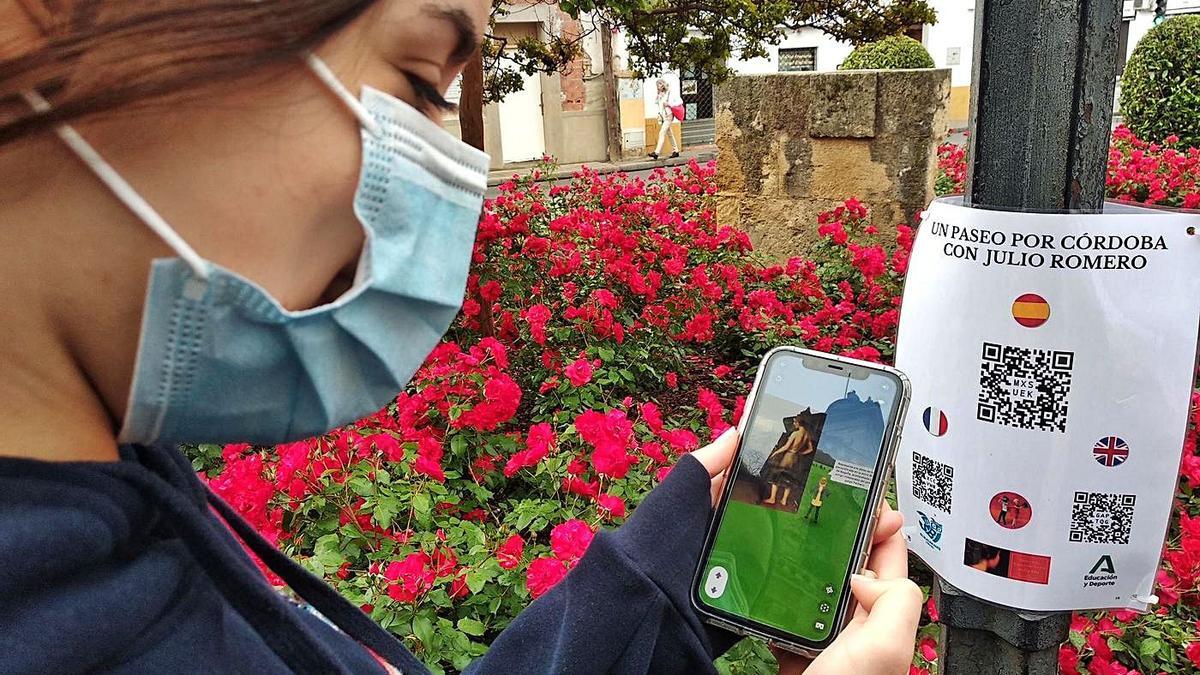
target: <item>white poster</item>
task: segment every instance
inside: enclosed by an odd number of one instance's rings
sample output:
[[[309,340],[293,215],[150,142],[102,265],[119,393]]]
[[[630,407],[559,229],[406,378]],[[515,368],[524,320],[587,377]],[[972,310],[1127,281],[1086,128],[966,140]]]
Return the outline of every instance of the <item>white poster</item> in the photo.
[[[903,300],[895,365],[912,379],[913,397],[897,461],[897,490],[911,549],[952,585],[982,599],[1025,610],[1124,608],[1143,610],[1155,602],[1153,588],[1178,476],[1200,324],[1200,216],[1111,204],[1099,215],[1016,213],[965,208],[958,197],[935,201],[925,215],[913,250]]]

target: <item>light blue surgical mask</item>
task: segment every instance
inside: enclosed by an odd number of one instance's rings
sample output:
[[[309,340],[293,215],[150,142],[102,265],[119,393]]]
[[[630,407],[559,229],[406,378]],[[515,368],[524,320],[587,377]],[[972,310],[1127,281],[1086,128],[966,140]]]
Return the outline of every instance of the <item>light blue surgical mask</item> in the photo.
[[[461,306],[487,176],[488,156],[457,139],[406,103],[365,86],[360,101],[349,94],[322,62],[309,56],[309,66],[349,108],[362,124],[362,166],[353,208],[366,233],[354,286],[332,303],[303,311],[289,311],[257,284],[200,256],[69,126],[58,133],[132,211],[165,240],[180,257],[153,261],[128,409],[119,436],[120,442],[155,443],[243,442],[273,444],[314,436],[381,409],[403,388],[444,333]],[[45,106],[44,100],[31,93],[33,106]]]

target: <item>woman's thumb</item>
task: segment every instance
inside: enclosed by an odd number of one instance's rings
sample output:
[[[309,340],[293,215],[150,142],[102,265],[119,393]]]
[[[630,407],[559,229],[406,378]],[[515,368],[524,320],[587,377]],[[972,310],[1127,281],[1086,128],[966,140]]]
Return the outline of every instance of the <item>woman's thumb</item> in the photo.
[[[920,616],[923,597],[920,588],[907,578],[880,580],[856,574],[851,576],[851,589],[855,599],[868,613],[868,623],[885,626],[890,626],[893,631],[900,630],[915,629]]]
[[[704,466],[710,477],[715,477],[728,467],[737,448],[738,436],[736,428],[730,428],[711,443],[692,452],[692,456]]]

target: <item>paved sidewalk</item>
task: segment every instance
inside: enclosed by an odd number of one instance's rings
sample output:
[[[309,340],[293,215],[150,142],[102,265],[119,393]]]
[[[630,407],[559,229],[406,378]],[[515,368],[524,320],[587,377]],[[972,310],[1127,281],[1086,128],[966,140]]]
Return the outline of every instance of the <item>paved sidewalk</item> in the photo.
[[[664,157],[656,161],[648,157],[633,158],[614,163],[606,162],[594,162],[560,165],[554,174],[545,176],[542,180],[548,181],[568,179],[584,165],[600,174],[647,171],[660,167],[668,167],[686,165],[692,158],[700,162],[706,162],[716,157],[716,145],[706,145],[685,148],[678,158],[670,159]],[[493,170],[489,173],[488,186],[496,186],[512,178],[514,174],[525,175],[536,163],[525,163],[509,165],[501,169]]]

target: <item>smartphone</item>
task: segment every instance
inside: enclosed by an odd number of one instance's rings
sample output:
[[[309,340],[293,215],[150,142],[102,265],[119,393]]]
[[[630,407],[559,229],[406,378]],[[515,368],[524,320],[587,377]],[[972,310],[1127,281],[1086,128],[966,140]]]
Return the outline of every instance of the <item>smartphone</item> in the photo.
[[[894,368],[792,347],[779,347],[765,355],[739,425],[740,443],[715,512],[691,588],[691,601],[704,620],[743,635],[750,635],[802,654],[815,655],[831,643],[853,614],[849,576],[863,569],[893,463],[910,394],[908,379]]]

